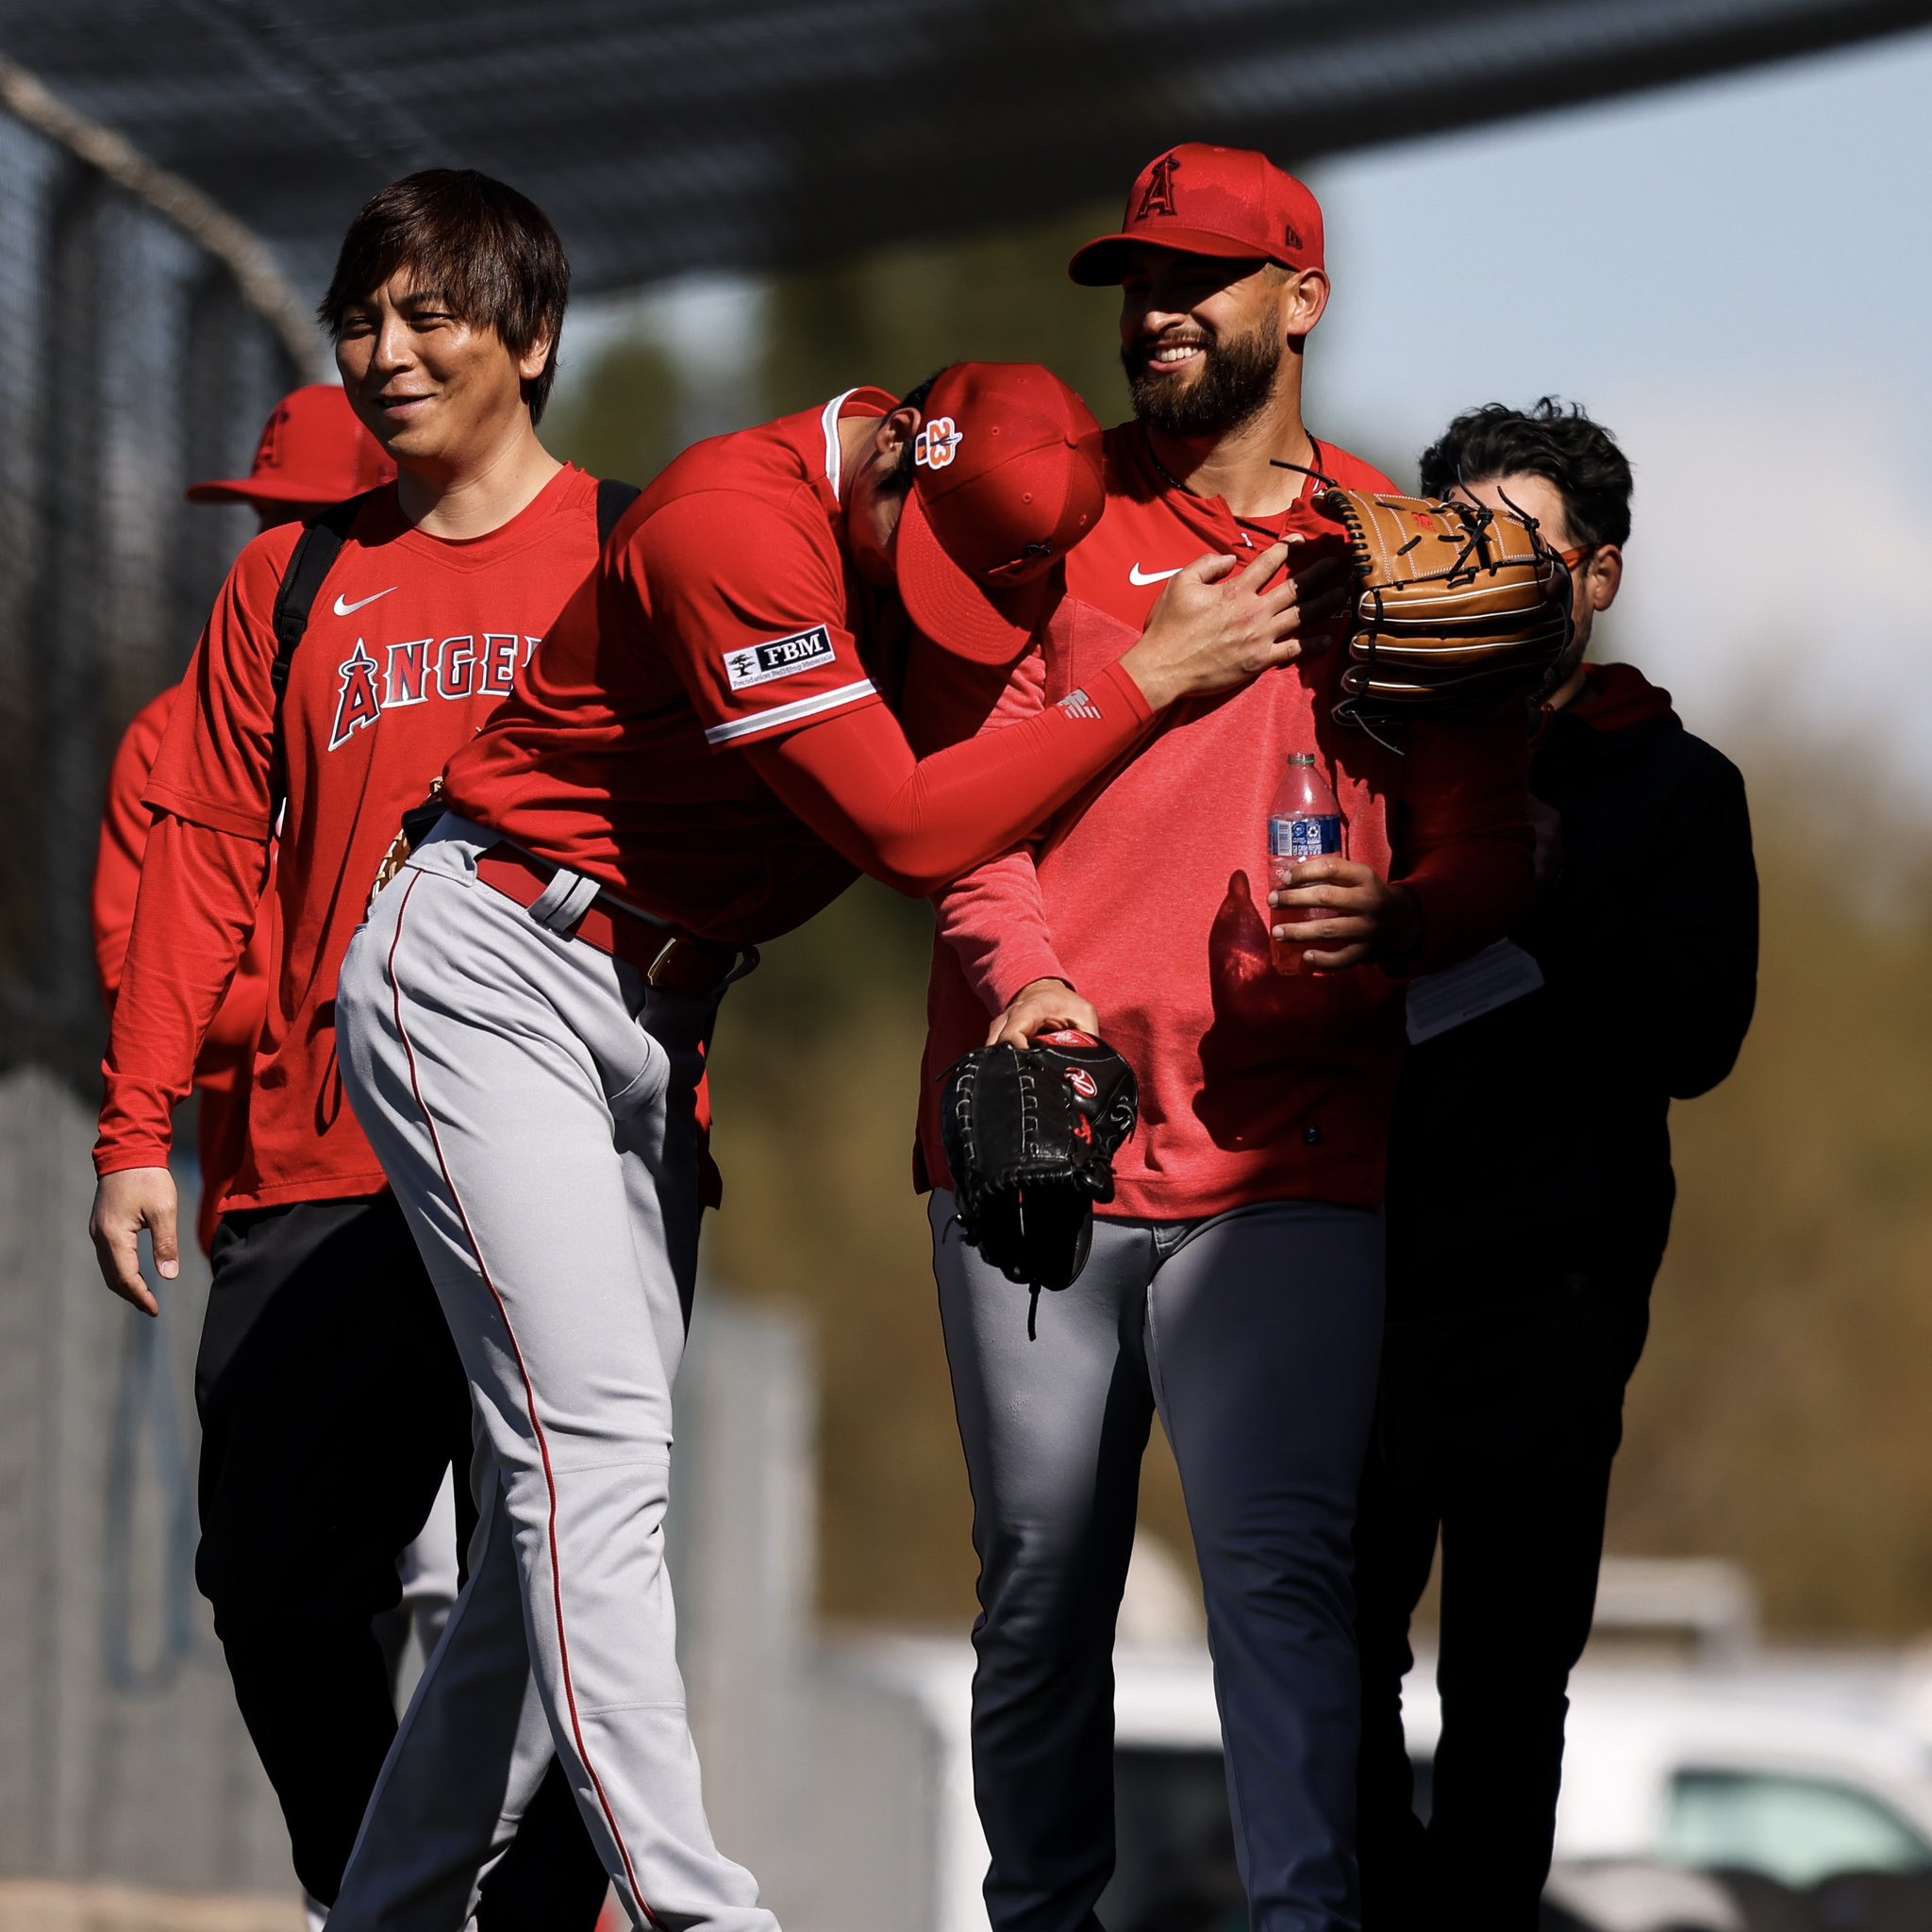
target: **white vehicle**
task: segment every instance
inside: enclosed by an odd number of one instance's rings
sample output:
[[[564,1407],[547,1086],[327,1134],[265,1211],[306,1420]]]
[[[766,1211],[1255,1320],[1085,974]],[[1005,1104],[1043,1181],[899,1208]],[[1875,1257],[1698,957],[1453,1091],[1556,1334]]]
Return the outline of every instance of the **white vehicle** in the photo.
[[[988,1858],[973,1801],[969,1725],[972,1653],[963,1628],[941,1638],[862,1631],[813,1635],[811,1383],[807,1347],[797,1324],[712,1298],[679,1390],[683,1500],[671,1524],[686,1671],[719,1840],[749,1862],[792,1932],[986,1932],[980,1888]],[[1837,1872],[1896,1874],[1888,1924],[1932,1928],[1932,1656],[1761,1650],[1748,1581],[1722,1562],[1607,1562],[1591,1652],[1574,1676],[1552,1892],[1578,1923],[1617,1932],[1746,1932],[1755,1920],[1707,1871],[1757,1873],[1757,1889],[1806,1888]],[[1101,1911],[1110,1932],[1245,1932],[1198,1590],[1184,1565],[1144,1540],[1130,1568],[1117,1665],[1118,1868]],[[1428,1657],[1407,1686],[1407,1734],[1423,1807],[1441,1721]],[[1879,1923],[1817,1896],[1807,1922],[1848,1927]]]
[[[1557,1859],[1582,1871],[1622,1861],[1754,1872],[1798,1889],[1849,1870],[1932,1874],[1932,1685],[1922,1665],[1898,1657],[1758,1653],[1748,1644],[1705,1643],[1706,1657],[1674,1662],[1587,1662],[1573,1675],[1565,1779],[1557,1829]],[[1244,1932],[1246,1919],[1234,1861],[1208,1659],[1198,1649],[1117,1652],[1118,1868],[1099,1911],[1110,1932]],[[940,1932],[983,1932],[986,1851],[973,1806],[968,1729],[971,1652],[962,1641],[891,1637],[858,1640],[839,1649],[828,1677],[901,1708],[921,1767],[903,1766],[899,1790],[916,1790],[932,1823],[929,1845],[901,1874],[930,1889],[925,1901],[898,1896],[863,1922]],[[1423,1658],[1407,1683],[1405,1716],[1423,1808],[1440,1722],[1431,1657]]]

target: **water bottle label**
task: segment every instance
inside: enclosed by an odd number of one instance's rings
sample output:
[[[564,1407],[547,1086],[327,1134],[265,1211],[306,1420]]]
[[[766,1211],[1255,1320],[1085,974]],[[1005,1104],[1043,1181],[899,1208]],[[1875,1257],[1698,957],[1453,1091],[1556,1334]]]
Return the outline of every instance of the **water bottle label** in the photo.
[[[1272,818],[1269,825],[1271,857],[1297,862],[1326,855],[1340,854],[1341,846],[1341,822],[1339,815],[1329,814],[1291,819]]]

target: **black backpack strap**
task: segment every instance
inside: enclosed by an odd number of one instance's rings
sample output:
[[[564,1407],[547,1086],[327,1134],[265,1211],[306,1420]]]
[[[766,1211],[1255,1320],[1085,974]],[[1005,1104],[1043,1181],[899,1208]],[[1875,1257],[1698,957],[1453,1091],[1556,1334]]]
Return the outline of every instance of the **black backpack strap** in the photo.
[[[308,525],[291,554],[273,610],[273,626],[276,641],[276,654],[271,675],[278,714],[287,686],[292,657],[307,629],[313,605],[361,509],[376,492],[371,491],[330,508]]]
[[[597,486],[597,526],[600,551],[608,542],[619,522],[642,492],[639,487],[614,479],[602,479]]]
[[[275,812],[278,819],[286,789],[286,760],[282,739],[282,711],[293,655],[306,632],[314,604],[360,511],[378,491],[367,491],[332,507],[307,525],[291,555],[274,605],[272,624],[277,648],[271,671],[275,712]]]

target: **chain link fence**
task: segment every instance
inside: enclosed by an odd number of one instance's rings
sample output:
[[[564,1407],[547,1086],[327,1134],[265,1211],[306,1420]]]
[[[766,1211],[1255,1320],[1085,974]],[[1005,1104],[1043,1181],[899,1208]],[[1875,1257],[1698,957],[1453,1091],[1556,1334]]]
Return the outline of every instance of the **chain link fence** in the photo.
[[[38,1063],[92,1099],[105,1030],[92,964],[88,899],[106,775],[118,738],[134,710],[181,674],[224,571],[253,528],[247,510],[187,506],[181,492],[193,479],[244,470],[273,402],[309,371],[316,338],[256,244],[199,196],[51,101],[26,75],[0,61],[0,1070]]]

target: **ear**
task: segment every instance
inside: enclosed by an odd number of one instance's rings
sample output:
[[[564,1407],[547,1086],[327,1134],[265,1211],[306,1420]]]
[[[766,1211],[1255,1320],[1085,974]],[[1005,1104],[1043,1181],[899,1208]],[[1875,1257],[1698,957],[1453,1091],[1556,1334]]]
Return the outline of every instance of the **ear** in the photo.
[[[1591,608],[1598,612],[1607,609],[1613,602],[1621,586],[1623,564],[1622,548],[1614,543],[1597,547],[1591,559],[1587,575],[1587,588]]]
[[[1283,311],[1284,332],[1289,341],[1297,341],[1311,333],[1325,310],[1330,293],[1330,282],[1324,269],[1312,268],[1302,272],[1284,287]]]
[[[555,335],[547,333],[538,336],[517,362],[520,378],[526,382],[535,380],[541,375],[549,361],[556,341]]]
[[[921,410],[902,405],[881,419],[874,437],[873,457],[888,472],[897,467],[906,448],[918,434],[923,420]]]

